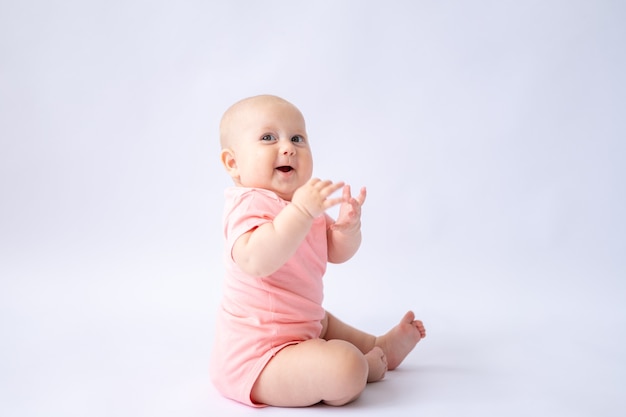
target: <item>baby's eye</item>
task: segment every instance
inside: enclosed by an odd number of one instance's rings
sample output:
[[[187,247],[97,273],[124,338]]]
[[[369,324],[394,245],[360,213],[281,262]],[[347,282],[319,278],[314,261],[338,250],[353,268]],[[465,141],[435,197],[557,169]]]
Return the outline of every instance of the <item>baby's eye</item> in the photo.
[[[265,134],[267,135],[262,136],[261,140],[264,141],[273,141],[275,140],[274,136],[270,134]]]
[[[304,138],[302,137],[303,136],[297,135],[291,138],[292,143],[293,142],[300,143],[304,142]]]

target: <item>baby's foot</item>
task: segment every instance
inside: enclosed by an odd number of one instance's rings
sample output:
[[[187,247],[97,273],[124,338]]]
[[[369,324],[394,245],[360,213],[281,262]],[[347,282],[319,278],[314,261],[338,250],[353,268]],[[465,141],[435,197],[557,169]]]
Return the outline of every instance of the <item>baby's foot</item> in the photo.
[[[415,316],[413,312],[409,310],[402,319],[401,322],[384,335],[376,338],[375,345],[381,347],[386,356],[388,369],[393,370],[399,365],[421,339],[426,335],[423,323],[419,320],[415,320]]]
[[[369,365],[369,371],[368,378],[367,382],[375,382],[383,379],[387,370],[387,362],[385,354],[381,348],[376,345],[372,350],[365,355]]]

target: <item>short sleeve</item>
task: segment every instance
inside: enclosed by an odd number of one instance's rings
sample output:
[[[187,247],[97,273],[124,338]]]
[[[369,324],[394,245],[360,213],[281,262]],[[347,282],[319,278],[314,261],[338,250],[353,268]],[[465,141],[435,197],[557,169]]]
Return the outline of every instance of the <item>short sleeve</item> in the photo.
[[[266,190],[254,189],[249,189],[238,187],[234,187],[226,190],[225,194],[226,202],[224,213],[224,235],[229,252],[236,240],[242,235],[258,227],[267,222],[271,222],[282,209],[286,203],[274,194]]]

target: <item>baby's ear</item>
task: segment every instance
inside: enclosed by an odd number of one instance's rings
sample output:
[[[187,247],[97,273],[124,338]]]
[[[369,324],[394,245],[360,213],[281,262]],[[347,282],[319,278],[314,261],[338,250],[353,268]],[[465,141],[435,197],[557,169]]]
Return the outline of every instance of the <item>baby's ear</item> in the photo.
[[[223,149],[220,155],[221,161],[229,175],[234,178],[238,177],[237,165],[234,152],[230,149]]]

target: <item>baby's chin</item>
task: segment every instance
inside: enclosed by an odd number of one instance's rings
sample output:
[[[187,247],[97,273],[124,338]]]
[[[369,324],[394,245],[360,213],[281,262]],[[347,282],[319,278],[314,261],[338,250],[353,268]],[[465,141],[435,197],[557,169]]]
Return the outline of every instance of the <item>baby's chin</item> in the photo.
[[[298,186],[293,189],[293,185],[286,187],[273,187],[267,184],[262,185],[257,183],[249,182],[243,182],[235,180],[234,182],[236,186],[248,188],[253,188],[264,189],[270,191],[274,193],[283,200],[291,202],[293,196],[298,188],[305,184],[302,184]]]
[[[235,182],[235,186],[240,187],[261,189],[273,192],[274,193],[283,200],[290,202],[292,198],[295,191],[288,191],[276,189],[272,187],[263,186],[256,184],[246,184],[239,182]]]
[[[293,197],[295,193],[300,187],[306,183],[306,180],[304,183],[296,186],[293,183],[289,186],[283,187],[274,187],[268,189],[273,192],[277,195],[283,200],[291,202]]]
[[[294,192],[288,193],[284,193],[279,191],[271,190],[276,194],[283,200],[291,202]]]

